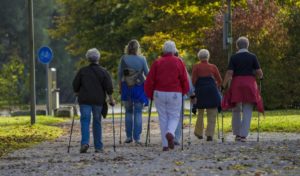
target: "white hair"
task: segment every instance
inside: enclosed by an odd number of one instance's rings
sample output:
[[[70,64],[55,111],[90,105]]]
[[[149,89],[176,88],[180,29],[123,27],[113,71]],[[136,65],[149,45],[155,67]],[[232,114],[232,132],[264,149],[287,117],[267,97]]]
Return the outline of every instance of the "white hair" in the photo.
[[[86,58],[91,62],[98,62],[101,56],[99,51],[97,50],[99,49],[93,48],[91,49],[89,49],[86,54]]]
[[[249,45],[249,41],[247,37],[242,36],[238,38],[236,42],[236,45],[238,49],[248,49]]]
[[[175,42],[170,40],[169,40],[165,42],[163,48],[163,52],[164,54],[169,53],[175,54],[177,50],[176,47]]]
[[[200,60],[208,60],[210,58],[210,54],[208,50],[206,49],[201,49],[198,53],[197,55]]]

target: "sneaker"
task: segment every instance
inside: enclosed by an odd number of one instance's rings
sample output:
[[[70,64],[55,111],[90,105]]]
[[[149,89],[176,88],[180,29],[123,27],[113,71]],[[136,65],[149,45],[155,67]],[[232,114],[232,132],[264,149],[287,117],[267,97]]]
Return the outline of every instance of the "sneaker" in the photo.
[[[179,146],[180,144],[178,141],[174,141],[174,145],[175,145]]]
[[[199,139],[203,139],[203,136],[199,135],[195,133],[193,134]]]
[[[129,138],[128,137],[125,141],[125,143],[131,143],[133,140]]]
[[[207,136],[207,141],[213,141],[213,137],[211,136]]]
[[[85,145],[81,145],[80,152],[81,153],[86,153],[89,147],[89,145],[87,144],[83,144]]]
[[[247,141],[246,137],[240,137],[240,141],[242,142],[246,142]]]
[[[236,135],[235,140],[236,142],[241,141],[241,137],[238,135]]]
[[[174,149],[174,138],[172,134],[171,133],[167,133],[166,136],[168,142],[168,146],[170,149]]]
[[[163,151],[169,151],[169,147],[163,147]]]
[[[139,146],[142,146],[142,142],[138,141],[135,141],[135,144]]]
[[[95,149],[95,153],[102,153],[103,151],[103,149]]]

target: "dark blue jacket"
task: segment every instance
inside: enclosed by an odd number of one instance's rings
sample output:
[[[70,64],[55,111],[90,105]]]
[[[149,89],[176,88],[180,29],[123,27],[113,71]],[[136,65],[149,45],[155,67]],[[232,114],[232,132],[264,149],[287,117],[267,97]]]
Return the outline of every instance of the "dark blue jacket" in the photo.
[[[195,93],[197,98],[197,102],[195,106],[197,109],[216,108],[220,106],[221,102],[221,96],[214,79],[211,77],[201,77],[196,81],[195,88]]]

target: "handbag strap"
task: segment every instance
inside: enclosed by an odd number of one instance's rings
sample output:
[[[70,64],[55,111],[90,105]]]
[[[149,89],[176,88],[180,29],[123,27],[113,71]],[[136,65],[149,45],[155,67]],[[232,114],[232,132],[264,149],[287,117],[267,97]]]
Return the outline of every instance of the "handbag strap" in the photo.
[[[103,86],[96,71],[91,64],[90,66],[89,66],[94,73],[94,74],[96,78],[100,84],[100,85],[104,91],[104,89]]]

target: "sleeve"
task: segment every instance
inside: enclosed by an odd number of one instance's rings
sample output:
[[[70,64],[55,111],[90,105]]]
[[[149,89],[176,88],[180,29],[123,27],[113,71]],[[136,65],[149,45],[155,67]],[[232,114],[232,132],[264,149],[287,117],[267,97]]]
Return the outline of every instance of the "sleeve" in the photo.
[[[121,57],[118,68],[118,81],[120,82],[122,79],[122,75],[123,77],[122,73],[124,68],[123,67],[122,61],[123,57]]]
[[[234,68],[233,57],[231,56],[227,69],[228,70],[234,70]]]
[[[189,91],[189,83],[187,73],[186,68],[184,64],[181,60],[179,60],[180,68],[181,70],[180,71],[181,75],[180,73],[180,79],[182,91],[182,95],[183,93],[184,95],[188,93]]]
[[[80,76],[81,70],[79,70],[74,79],[72,83],[73,89],[74,92],[77,93],[79,92],[81,84]]]
[[[192,84],[195,86],[197,79],[197,69],[196,65],[194,65],[192,71]]]
[[[218,86],[220,87],[222,83],[222,79],[218,69],[216,65],[214,65],[214,77],[216,80]]]
[[[149,72],[148,63],[147,65],[146,59],[147,58],[143,57],[143,67],[144,75],[147,76]]]
[[[255,70],[260,69],[260,65],[256,56],[254,56],[253,59],[253,69]]]
[[[113,91],[113,86],[111,77],[109,73],[105,70],[104,71],[104,76],[103,85],[102,83],[105,92],[109,95],[112,95]]]
[[[192,95],[194,93],[195,89],[192,83],[191,77],[189,75],[187,71],[186,70],[187,74],[189,83],[189,89],[188,96]]]
[[[157,62],[155,61],[152,65],[150,69],[150,72],[148,74],[144,84],[144,90],[146,95],[149,99],[153,99],[153,94],[155,86],[156,69]]]

